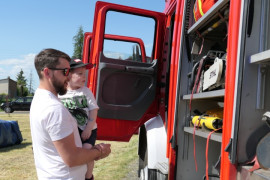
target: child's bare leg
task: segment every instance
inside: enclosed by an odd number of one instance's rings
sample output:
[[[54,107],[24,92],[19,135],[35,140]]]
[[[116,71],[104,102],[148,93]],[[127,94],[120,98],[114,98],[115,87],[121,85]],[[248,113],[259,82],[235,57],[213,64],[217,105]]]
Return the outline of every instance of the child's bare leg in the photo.
[[[92,176],[93,175],[94,161],[90,161],[92,162],[87,163],[87,171],[85,177],[86,179],[90,179]],[[87,149],[91,149],[92,147],[92,145],[87,143],[84,143],[83,146],[83,148]]]

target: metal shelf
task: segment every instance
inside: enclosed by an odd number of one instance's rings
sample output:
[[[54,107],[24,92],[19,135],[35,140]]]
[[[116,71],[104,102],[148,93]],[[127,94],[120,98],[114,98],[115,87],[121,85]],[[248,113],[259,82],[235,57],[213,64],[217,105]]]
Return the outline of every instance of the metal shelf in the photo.
[[[193,98],[192,98],[193,100],[198,99],[204,99],[219,98],[224,97],[225,91],[225,89],[220,89],[222,90],[218,90],[206,92],[201,93],[193,94]],[[183,98],[183,100],[190,100],[191,96],[191,94],[187,94],[189,95],[184,95]]]
[[[198,136],[205,138],[209,137],[208,136],[211,131],[206,130],[202,129],[198,129],[197,131],[196,129],[195,135]],[[222,133],[217,133],[215,132],[211,135],[210,140],[211,140],[219,142],[222,142]],[[193,134],[194,128],[195,127],[184,127],[184,132],[188,133]]]
[[[195,22],[192,26],[188,31],[188,34],[192,34],[193,33],[200,28],[205,25],[205,23],[209,20],[220,10],[224,7],[224,5],[228,3],[230,1],[228,0],[219,0],[202,16],[196,23]]]
[[[270,65],[270,50],[266,50],[268,51],[265,51],[252,55],[250,59],[250,63],[259,64],[266,64]]]

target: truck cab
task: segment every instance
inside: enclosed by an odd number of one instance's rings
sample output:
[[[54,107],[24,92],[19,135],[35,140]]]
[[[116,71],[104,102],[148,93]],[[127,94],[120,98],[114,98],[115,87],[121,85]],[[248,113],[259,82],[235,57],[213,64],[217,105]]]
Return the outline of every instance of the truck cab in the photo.
[[[270,105],[268,89],[270,85],[268,81],[269,75],[269,16],[269,2],[263,0],[255,1],[221,0],[213,2],[205,12],[202,4],[196,4],[201,0],[167,0],[163,13],[104,2],[97,2],[91,39],[86,33],[83,55],[83,62],[94,64],[94,68],[89,71],[87,85],[95,95],[100,108],[97,120],[99,127],[98,140],[128,141],[135,132],[140,128],[138,149],[139,161],[139,174],[142,179],[206,179],[210,178],[229,179],[240,179],[246,177],[255,178],[262,177],[269,178],[269,172],[262,169],[250,174],[251,164],[255,157],[269,157],[265,154],[269,149],[264,149],[262,154],[256,149],[266,143],[262,140],[269,136],[270,129],[263,119],[267,119]],[[140,42],[137,38],[141,39],[145,47],[145,53],[137,53],[142,46],[128,46],[133,48],[126,49],[127,45],[123,47],[113,44],[118,40],[128,42]],[[114,49],[134,52],[129,58],[125,57],[123,52],[115,56],[108,52]],[[200,19],[194,18],[197,7],[201,12]],[[141,60],[137,61],[138,54]]]

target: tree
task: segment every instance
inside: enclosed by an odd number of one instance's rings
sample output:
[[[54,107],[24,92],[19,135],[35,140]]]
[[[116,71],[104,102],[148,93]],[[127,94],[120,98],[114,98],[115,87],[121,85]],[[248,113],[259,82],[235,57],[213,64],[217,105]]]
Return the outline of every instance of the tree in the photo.
[[[28,87],[29,95],[33,95],[33,90],[34,92],[33,87],[34,82],[33,82],[32,69],[30,72],[29,81],[29,85],[28,83],[29,86]]]
[[[21,70],[17,75],[17,95],[20,96],[27,96],[28,94],[28,88],[25,86],[27,86],[27,82],[26,84],[27,80],[25,78],[23,70],[21,68]]]
[[[136,44],[132,46],[132,55],[127,58],[128,60],[139,61],[137,62],[142,62],[142,57],[140,51],[140,46],[137,44]]]
[[[8,95],[4,93],[1,93],[0,96],[0,103],[2,103],[8,101]]]
[[[135,44],[133,47],[133,53],[132,57],[133,55],[133,60],[136,61],[141,62],[140,47],[138,44]]]
[[[83,44],[84,34],[82,26],[80,26],[78,31],[76,35],[73,38],[74,44],[73,42],[74,48],[74,50],[72,58],[75,59],[82,59],[82,54]]]

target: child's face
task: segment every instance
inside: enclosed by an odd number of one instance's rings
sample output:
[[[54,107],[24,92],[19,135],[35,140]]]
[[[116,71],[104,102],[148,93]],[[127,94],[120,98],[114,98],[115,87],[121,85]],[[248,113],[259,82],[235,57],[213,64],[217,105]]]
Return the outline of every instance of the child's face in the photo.
[[[69,87],[72,89],[77,89],[84,86],[86,79],[86,68],[84,67],[79,67],[81,68],[77,68],[73,69],[70,73],[71,73],[69,84]]]

